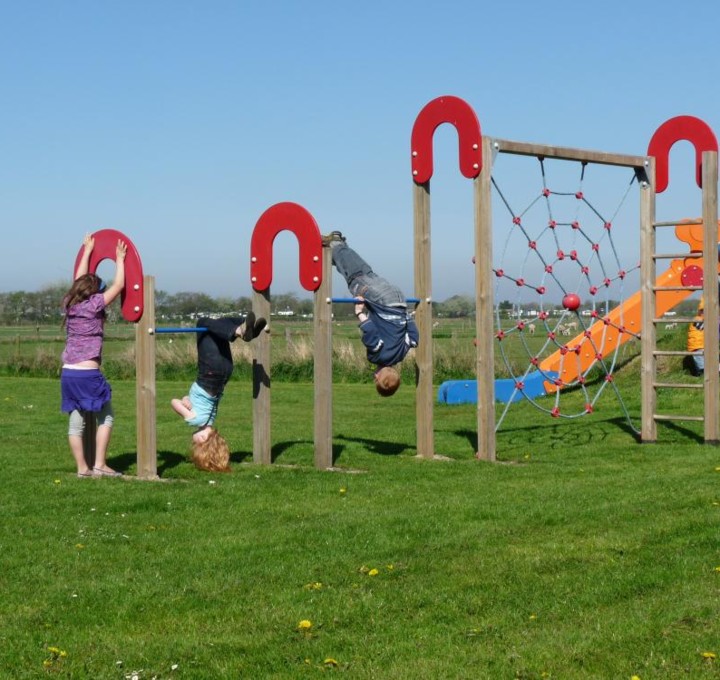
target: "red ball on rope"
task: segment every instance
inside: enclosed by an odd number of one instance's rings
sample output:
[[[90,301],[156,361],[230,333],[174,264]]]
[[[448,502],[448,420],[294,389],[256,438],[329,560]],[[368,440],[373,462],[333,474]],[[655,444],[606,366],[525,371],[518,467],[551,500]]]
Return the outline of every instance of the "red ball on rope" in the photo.
[[[581,303],[580,297],[574,293],[567,293],[562,299],[562,304],[565,309],[571,311],[576,311],[580,307]]]

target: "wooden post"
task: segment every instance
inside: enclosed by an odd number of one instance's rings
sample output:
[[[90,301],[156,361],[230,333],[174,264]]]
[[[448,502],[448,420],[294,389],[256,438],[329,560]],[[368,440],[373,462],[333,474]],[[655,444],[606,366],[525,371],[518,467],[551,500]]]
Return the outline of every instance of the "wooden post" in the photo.
[[[270,365],[270,333],[266,331],[253,342],[254,353],[253,364],[253,459],[255,463],[268,465],[272,463],[271,438],[271,394]],[[270,300],[270,287],[261,292],[253,291],[253,310],[257,317],[264,317],[270,322],[271,307]]]
[[[332,432],[332,305],[330,301],[332,297],[332,260],[331,247],[322,247],[322,281],[320,287],[314,293],[314,408],[314,464],[317,469],[330,469],[333,465]]]
[[[88,411],[82,411],[81,414],[84,424],[82,441],[84,458],[87,465],[91,470],[94,468],[96,456],[96,444],[97,424],[96,413]]]
[[[655,157],[649,157],[646,165],[647,183],[641,187],[640,200],[640,207],[641,321],[641,441],[654,443],[657,439],[657,423],[655,417],[657,410],[657,392],[655,386],[657,371],[657,360],[654,354],[656,347],[656,328],[654,322],[657,295],[654,288],[656,279],[656,229],[655,225],[656,213],[656,196]]]
[[[717,238],[718,210],[718,153],[714,151],[705,151],[702,155],[702,183],[704,236],[703,241],[703,292],[705,304],[704,347],[705,368],[704,373],[704,438],[707,443],[717,443],[719,438],[718,433],[718,398],[720,394],[719,358],[718,353],[719,336],[718,323],[719,316],[718,275],[718,242]]]
[[[141,479],[157,479],[156,395],[155,337],[154,333],[155,313],[155,280],[153,276],[144,276],[144,308],[142,316],[136,324],[136,392],[137,450],[137,476]]]
[[[478,395],[477,404],[477,429],[478,445],[477,458],[494,463],[496,459],[493,325],[492,230],[491,181],[493,152],[491,139],[484,136],[482,150],[486,165],[482,172],[473,180],[474,192],[475,252],[476,333],[477,343],[476,366]]]
[[[430,228],[430,181],[413,185],[415,258],[414,262],[415,296],[420,300],[416,309],[415,320],[419,334],[419,342],[415,354],[417,370],[416,407],[417,453],[422,458],[434,458],[433,393],[432,315],[432,298]]]

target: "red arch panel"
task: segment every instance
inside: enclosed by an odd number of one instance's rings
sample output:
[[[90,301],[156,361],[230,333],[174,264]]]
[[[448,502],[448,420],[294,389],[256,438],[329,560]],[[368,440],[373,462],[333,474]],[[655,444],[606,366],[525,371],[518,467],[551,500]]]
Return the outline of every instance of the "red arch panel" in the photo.
[[[668,120],[657,129],[650,141],[647,152],[649,156],[654,156],[656,160],[656,192],[661,193],[667,188],[669,181],[669,153],[671,148],[677,141],[684,140],[689,141],[694,145],[696,153],[696,181],[698,186],[702,188],[702,151],[718,151],[718,143],[715,135],[711,128],[701,119],[687,115],[681,115]]]
[[[113,229],[102,229],[92,234],[95,244],[89,262],[89,273],[95,273],[100,262],[106,259],[115,260],[117,240],[123,240],[127,245],[127,251],[125,261],[125,286],[121,294],[121,309],[123,317],[130,322],[137,322],[142,318],[144,301],[142,264],[137,249],[129,238],[121,232]],[[73,272],[77,271],[85,246],[81,246],[75,261]]]
[[[299,244],[299,276],[301,285],[307,290],[312,292],[318,289],[322,281],[322,241],[318,225],[311,213],[299,204],[291,202],[281,202],[270,207],[261,216],[255,226],[251,239],[251,283],[255,291],[262,291],[268,289],[272,281],[273,267],[273,256],[272,247],[275,238],[280,231],[288,230],[295,234]]]
[[[466,177],[471,179],[478,176],[482,168],[482,152],[480,123],[472,107],[463,100],[454,96],[442,96],[431,101],[420,111],[413,126],[411,138],[411,163],[413,179],[418,185],[427,182],[433,175],[433,154],[432,141],[434,133],[438,126],[444,123],[451,123],[457,129],[459,145],[459,164],[461,173]]]

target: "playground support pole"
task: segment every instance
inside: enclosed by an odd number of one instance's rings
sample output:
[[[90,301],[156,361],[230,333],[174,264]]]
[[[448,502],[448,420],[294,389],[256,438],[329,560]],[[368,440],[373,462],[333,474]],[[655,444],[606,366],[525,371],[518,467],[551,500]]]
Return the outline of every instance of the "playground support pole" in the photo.
[[[720,395],[720,378],[718,371],[720,363],[717,350],[719,341],[718,319],[719,313],[718,278],[716,274],[718,263],[717,237],[718,211],[718,151],[703,151],[702,158],[703,234],[703,266],[705,274],[703,280],[703,293],[705,301],[705,314],[704,339],[705,353],[704,388],[704,438],[706,443],[717,443],[719,439],[718,426],[718,399]]]
[[[416,351],[416,368],[417,372],[416,401],[417,453],[421,458],[434,458],[433,393],[432,319],[431,290],[432,286],[431,275],[430,219],[430,186],[428,181],[421,184],[413,184],[415,260],[415,295],[420,301],[416,309],[415,320],[419,334],[419,342]]]
[[[330,469],[333,465],[332,434],[332,305],[325,301],[331,298],[332,278],[332,260],[330,247],[322,247],[322,281],[319,287],[314,293],[314,449],[314,464],[317,469]]]
[[[253,343],[254,350],[253,369],[253,459],[255,463],[268,465],[272,463],[271,444],[271,408],[270,355],[270,333],[264,331]],[[264,291],[253,291],[253,310],[257,317],[262,317],[269,320],[271,308],[269,286]]]
[[[484,136],[482,153],[487,165],[474,180],[475,266],[477,362],[476,366],[478,394],[477,407],[477,459],[492,462],[496,461],[494,373],[493,320],[492,254],[491,161],[493,157],[492,140]]]
[[[136,323],[136,411],[137,433],[137,476],[141,479],[157,479],[156,394],[156,376],[155,335],[150,332],[155,319],[155,280],[153,276],[144,276],[144,308],[142,316]]]
[[[655,388],[657,362],[654,356],[656,344],[656,328],[653,322],[656,306],[656,295],[654,288],[656,277],[656,231],[655,227],[656,209],[656,183],[655,158],[649,155],[646,167],[647,183],[641,187],[640,204],[641,302],[641,402],[641,441],[654,443],[657,439],[657,424],[654,416],[657,411],[657,392]]]

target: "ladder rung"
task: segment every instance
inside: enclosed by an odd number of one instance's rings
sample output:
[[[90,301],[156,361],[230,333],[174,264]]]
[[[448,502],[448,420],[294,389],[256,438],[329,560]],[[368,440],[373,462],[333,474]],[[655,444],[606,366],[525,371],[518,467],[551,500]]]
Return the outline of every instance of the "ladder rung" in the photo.
[[[656,292],[661,291],[687,291],[689,292],[703,290],[703,286],[654,286],[650,289]]]
[[[702,253],[684,252],[686,253],[678,253],[674,254],[670,253],[666,254],[654,254],[652,258],[656,260],[661,259],[702,259],[703,255]]]
[[[693,317],[662,317],[653,319],[653,323],[659,324],[662,323],[691,323],[697,320]]]
[[[694,352],[686,351],[661,350],[660,350],[653,351],[653,356],[690,356],[694,354]]]
[[[699,389],[704,389],[704,383],[666,383],[658,382],[652,384],[656,388],[676,388]]]
[[[651,223],[654,226],[667,226],[690,225],[702,225],[704,220],[700,219],[698,220],[691,220],[687,221],[683,220],[667,221],[659,221]]]
[[[689,421],[700,422],[704,421],[704,416],[695,416],[673,415],[666,415],[654,414],[653,418],[657,421]]]

